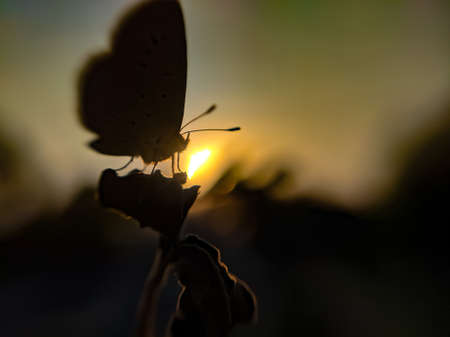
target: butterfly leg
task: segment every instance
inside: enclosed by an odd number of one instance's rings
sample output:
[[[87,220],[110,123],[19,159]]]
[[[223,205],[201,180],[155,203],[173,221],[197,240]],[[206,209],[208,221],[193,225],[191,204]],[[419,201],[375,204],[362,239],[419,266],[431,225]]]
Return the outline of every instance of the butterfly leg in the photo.
[[[115,169],[115,171],[119,171],[124,169],[129,166],[129,163],[130,165],[133,161],[134,159],[133,155],[128,162],[123,166],[119,168]]]
[[[151,174],[153,174],[158,163],[159,162],[155,162],[155,163],[152,169]]]
[[[174,177],[175,173],[175,157],[173,154],[171,157],[172,174]]]
[[[178,152],[176,153],[177,157],[177,167],[178,171],[182,172],[182,170],[180,168],[180,152]]]

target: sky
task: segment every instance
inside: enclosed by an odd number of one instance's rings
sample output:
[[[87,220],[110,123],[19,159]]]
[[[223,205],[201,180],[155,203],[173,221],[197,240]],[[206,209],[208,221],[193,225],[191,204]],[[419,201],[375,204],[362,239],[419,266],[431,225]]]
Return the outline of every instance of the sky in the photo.
[[[364,205],[383,195],[396,178],[398,149],[440,121],[440,106],[448,102],[450,85],[450,6],[446,0],[347,1],[238,0],[182,0],[188,43],[188,81],[184,120],[188,121],[214,103],[218,105],[217,112],[195,123],[196,127],[228,127],[238,125],[243,129],[238,133],[210,133],[192,135],[191,145],[182,155],[185,164],[193,152],[209,148],[212,152],[210,161],[189,183],[201,185],[204,192],[227,166],[243,159],[248,174],[257,169],[271,170],[286,166],[294,172],[293,192],[319,195],[349,206]],[[63,0],[0,0],[0,131],[12,139],[22,151],[27,168],[28,183],[40,186],[36,193],[65,201],[83,184],[95,184],[103,168],[121,166],[128,158],[106,156],[94,152],[85,145],[95,137],[79,124],[76,110],[77,102],[76,81],[78,73],[88,56],[108,47],[109,33],[125,9],[137,1],[129,0],[67,1]]]

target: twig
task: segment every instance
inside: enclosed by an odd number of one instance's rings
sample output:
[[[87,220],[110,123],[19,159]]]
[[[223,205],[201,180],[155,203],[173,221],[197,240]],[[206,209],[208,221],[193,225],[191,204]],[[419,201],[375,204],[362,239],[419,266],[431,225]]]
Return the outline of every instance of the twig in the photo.
[[[145,282],[143,291],[141,296],[137,314],[137,337],[156,337],[157,307],[161,290],[166,280],[167,269],[170,255],[172,250],[172,246],[168,244],[165,238],[161,235],[155,258],[148,276]]]

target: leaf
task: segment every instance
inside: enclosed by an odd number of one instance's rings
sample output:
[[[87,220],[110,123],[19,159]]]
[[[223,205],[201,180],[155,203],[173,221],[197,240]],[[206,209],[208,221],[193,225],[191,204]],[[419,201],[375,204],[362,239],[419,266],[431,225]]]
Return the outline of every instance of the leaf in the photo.
[[[173,337],[201,336],[210,337],[222,337],[227,336],[235,324],[249,322],[256,319],[256,300],[251,290],[245,283],[229,272],[227,267],[221,260],[219,250],[214,246],[194,235],[189,235],[179,243],[173,256],[175,271],[179,281],[183,288],[179,295],[177,310],[173,317],[170,329]]]

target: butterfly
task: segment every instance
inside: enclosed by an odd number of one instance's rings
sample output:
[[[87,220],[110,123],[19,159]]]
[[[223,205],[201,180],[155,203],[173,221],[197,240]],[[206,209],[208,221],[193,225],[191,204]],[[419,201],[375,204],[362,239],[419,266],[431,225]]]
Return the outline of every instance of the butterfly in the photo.
[[[94,55],[82,69],[78,84],[79,98],[79,113],[82,124],[89,130],[97,134],[98,138],[90,142],[90,147],[103,154],[121,156],[141,157],[146,164],[159,162],[172,157],[172,172],[174,172],[174,154],[179,154],[187,147],[190,133],[198,130],[181,133],[185,101],[187,70],[187,51],[184,18],[178,0],[150,0],[140,2],[123,17],[112,34],[110,50]],[[204,115],[214,111],[215,104],[211,108],[189,122],[185,126]],[[223,129],[234,132],[240,128]],[[182,136],[187,133],[187,138]]]

